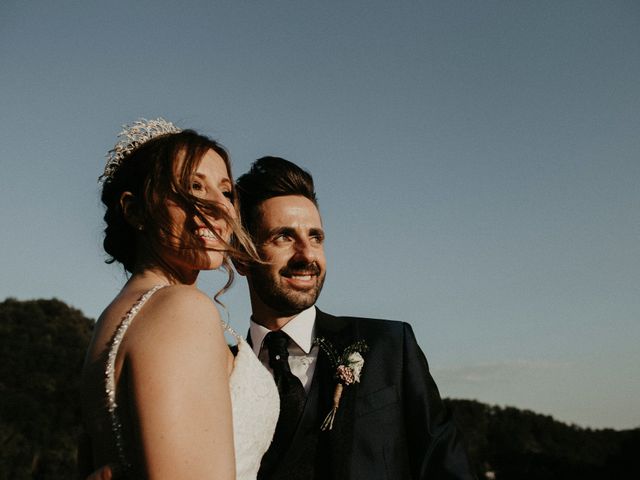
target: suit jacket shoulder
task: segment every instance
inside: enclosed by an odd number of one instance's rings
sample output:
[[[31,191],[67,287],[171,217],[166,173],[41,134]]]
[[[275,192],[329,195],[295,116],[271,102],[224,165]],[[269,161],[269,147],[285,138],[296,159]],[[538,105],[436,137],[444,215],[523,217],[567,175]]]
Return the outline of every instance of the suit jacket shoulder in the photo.
[[[324,333],[328,332],[354,337],[359,336],[371,339],[376,339],[380,337],[385,337],[387,342],[396,342],[400,341],[407,331],[412,331],[411,327],[408,323],[400,321],[383,319],[349,316],[334,316],[317,309],[316,323],[317,329],[320,333]]]
[[[348,387],[336,421],[342,423],[338,432],[343,438],[337,443],[342,451],[348,452],[349,458],[340,460],[338,451],[333,460],[345,464],[341,473],[333,478],[411,478],[415,479],[432,478],[475,479],[469,468],[465,450],[460,435],[443,405],[436,385],[430,373],[426,357],[417,343],[411,326],[407,322],[349,316],[333,316],[318,310],[316,320],[316,333],[320,336],[327,335],[339,351],[357,340],[364,340],[370,349],[363,355],[365,361],[361,374],[361,382]]]

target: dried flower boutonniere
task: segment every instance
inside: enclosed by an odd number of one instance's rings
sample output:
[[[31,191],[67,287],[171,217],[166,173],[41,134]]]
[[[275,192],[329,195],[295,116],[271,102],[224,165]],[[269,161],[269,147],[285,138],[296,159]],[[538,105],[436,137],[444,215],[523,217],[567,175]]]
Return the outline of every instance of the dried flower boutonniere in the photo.
[[[331,410],[325,418],[321,426],[323,431],[332,429],[334,420],[340,401],[344,387],[360,381],[361,370],[364,364],[364,360],[362,353],[366,352],[369,347],[362,339],[345,348],[342,354],[338,354],[334,346],[323,337],[319,337],[314,341],[325,353],[335,371],[334,377],[338,382],[335,388],[333,398],[333,405]]]

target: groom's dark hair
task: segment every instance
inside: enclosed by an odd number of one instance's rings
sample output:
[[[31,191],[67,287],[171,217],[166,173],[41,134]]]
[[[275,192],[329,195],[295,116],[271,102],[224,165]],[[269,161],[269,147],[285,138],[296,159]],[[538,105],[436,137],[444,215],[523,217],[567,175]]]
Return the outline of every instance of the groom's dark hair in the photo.
[[[255,161],[251,166],[249,171],[238,178],[236,185],[239,200],[242,223],[246,231],[255,239],[255,224],[258,207],[265,201],[271,198],[280,196],[297,195],[303,196],[311,201],[318,207],[314,184],[311,174],[289,161],[280,157],[266,156]]]

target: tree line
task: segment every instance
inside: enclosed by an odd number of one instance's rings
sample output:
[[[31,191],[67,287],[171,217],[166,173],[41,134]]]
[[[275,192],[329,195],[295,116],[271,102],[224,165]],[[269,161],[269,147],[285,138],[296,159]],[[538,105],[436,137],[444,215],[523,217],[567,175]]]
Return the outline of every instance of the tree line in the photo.
[[[81,367],[94,324],[79,311],[56,299],[21,301],[9,298],[0,303],[0,480],[42,479],[51,480],[76,478],[76,448],[81,428],[79,395]],[[640,449],[640,428],[622,431],[586,429],[556,421],[552,417],[510,407],[504,408],[488,405],[472,400],[444,399],[465,437],[471,462],[479,478],[503,480],[597,479],[640,478],[640,468],[634,460]]]

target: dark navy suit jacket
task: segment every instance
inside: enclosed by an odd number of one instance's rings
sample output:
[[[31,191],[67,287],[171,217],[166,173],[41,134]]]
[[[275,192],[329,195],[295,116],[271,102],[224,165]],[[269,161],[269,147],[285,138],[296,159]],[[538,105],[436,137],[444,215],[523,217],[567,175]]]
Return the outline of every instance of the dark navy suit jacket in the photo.
[[[332,431],[321,431],[320,425],[331,408],[336,381],[328,358],[321,349],[304,411],[291,445],[283,452],[275,470],[267,476],[259,475],[260,480],[307,480],[313,478],[318,480],[437,479],[473,479],[461,437],[443,405],[434,381],[430,374],[425,356],[419,347],[409,323],[351,317],[336,317],[317,310],[316,336],[325,338],[340,351],[358,340],[364,340],[370,349],[363,355],[365,361],[360,381],[344,388]]]

